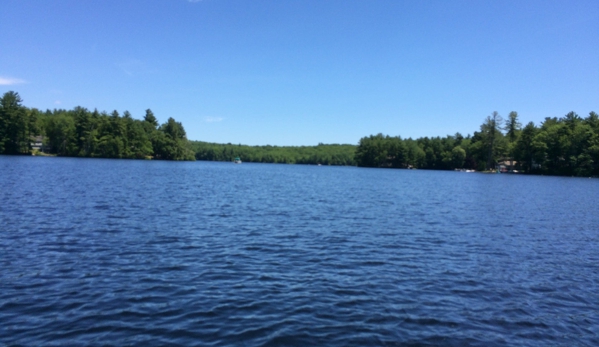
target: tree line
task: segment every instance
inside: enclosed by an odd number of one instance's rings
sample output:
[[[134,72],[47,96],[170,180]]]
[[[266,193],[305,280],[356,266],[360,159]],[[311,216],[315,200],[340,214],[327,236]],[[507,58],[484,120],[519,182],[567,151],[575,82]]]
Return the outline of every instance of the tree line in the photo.
[[[538,126],[531,122],[522,127],[517,112],[510,112],[505,121],[496,111],[486,117],[479,130],[465,137],[459,133],[442,137],[424,137],[415,139],[379,134],[361,138],[357,146],[345,144],[320,144],[316,146],[254,146],[188,141],[183,125],[171,118],[161,125],[149,108],[142,120],[133,119],[129,111],[109,113],[77,107],[71,110],[58,109],[42,111],[24,106],[18,93],[9,90],[0,100],[0,154],[30,154],[34,137],[43,137],[44,152],[64,156],[116,158],[148,158],[172,160],[193,160],[232,161],[236,156],[245,162],[302,164],[343,165],[367,167],[433,169],[438,170],[471,169],[481,171],[494,169],[499,162],[508,161],[511,169],[535,174],[582,176],[599,176],[599,116],[593,111],[584,119],[572,111],[562,117],[548,117]]]
[[[355,158],[355,145],[329,144],[320,144],[316,146],[254,146],[227,144],[220,144],[197,141],[191,141],[191,147],[194,151],[196,160],[221,161],[232,161],[236,156],[245,162],[275,163],[298,164],[346,165],[351,166],[356,166]]]
[[[523,127],[519,121],[517,112],[511,112],[505,121],[497,112],[493,112],[473,135],[465,137],[458,133],[444,137],[426,137],[415,139],[403,139],[399,136],[391,136],[380,134],[363,137],[356,148],[355,159],[358,166],[366,167],[411,168],[450,170],[456,169],[493,170],[499,162],[508,161],[512,169],[537,174],[579,176],[599,176],[599,116],[593,111],[584,119],[572,111],[561,118],[547,117],[538,127],[531,121]]]
[[[20,105],[22,100],[17,92],[9,91],[0,98],[0,154],[30,154],[31,144],[35,137],[42,136],[44,152],[62,156],[116,158],[134,158],[139,159],[150,158],[172,160],[194,160],[194,154],[190,148],[183,125],[170,117],[164,124],[160,125],[151,110],[147,110],[143,120],[133,119],[128,111],[123,112],[122,117],[116,110],[111,113],[91,111],[79,106],[69,110],[59,109],[42,111]]]

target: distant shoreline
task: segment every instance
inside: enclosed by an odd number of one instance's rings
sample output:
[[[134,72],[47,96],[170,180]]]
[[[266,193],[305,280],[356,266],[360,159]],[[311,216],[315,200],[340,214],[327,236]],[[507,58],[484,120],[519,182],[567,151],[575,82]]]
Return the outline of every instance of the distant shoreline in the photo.
[[[362,137],[357,144],[319,144],[315,146],[256,146],[212,143],[188,140],[184,126],[171,117],[161,125],[151,110],[147,109],[143,120],[135,119],[125,110],[122,115],[116,110],[110,113],[78,107],[71,110],[58,109],[42,111],[22,106],[19,94],[11,91],[5,93],[0,101],[0,154],[14,154],[31,155],[33,151],[43,152],[42,156],[189,161],[197,160],[231,162],[237,157],[243,162],[347,166],[406,169],[495,171],[560,176],[599,177],[599,115],[592,111],[585,119],[572,112],[560,118],[547,118],[539,127],[531,122],[522,127],[517,112],[511,112],[505,121],[496,111],[486,118],[478,131],[466,136],[459,133],[442,137],[424,137],[415,139],[379,134]]]

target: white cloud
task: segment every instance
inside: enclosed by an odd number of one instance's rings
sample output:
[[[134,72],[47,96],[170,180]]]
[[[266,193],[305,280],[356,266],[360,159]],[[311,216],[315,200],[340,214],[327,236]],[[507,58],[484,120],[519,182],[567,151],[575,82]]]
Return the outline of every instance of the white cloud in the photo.
[[[54,103],[54,104],[59,105],[61,104],[61,101],[60,100],[56,100]]]
[[[10,85],[21,84],[26,83],[26,81],[21,79],[14,78],[0,77],[0,85]]]
[[[205,122],[210,123],[220,122],[224,120],[224,118],[222,117],[205,117],[204,120]]]

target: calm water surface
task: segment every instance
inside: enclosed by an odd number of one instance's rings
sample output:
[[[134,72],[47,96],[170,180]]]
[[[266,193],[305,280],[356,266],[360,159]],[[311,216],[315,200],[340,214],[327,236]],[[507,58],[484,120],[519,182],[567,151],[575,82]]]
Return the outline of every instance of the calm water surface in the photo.
[[[54,345],[343,346],[598,346],[599,338],[599,180],[588,179],[405,170],[394,170],[286,165],[47,158],[0,156],[0,345]]]

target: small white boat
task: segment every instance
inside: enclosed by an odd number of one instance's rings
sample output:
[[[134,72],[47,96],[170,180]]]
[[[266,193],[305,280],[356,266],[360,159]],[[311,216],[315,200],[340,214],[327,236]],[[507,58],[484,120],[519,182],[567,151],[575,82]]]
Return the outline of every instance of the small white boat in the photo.
[[[241,164],[242,162],[240,158],[238,157],[237,156],[234,160],[234,163],[237,164]]]

